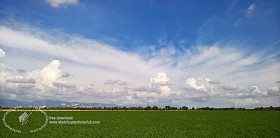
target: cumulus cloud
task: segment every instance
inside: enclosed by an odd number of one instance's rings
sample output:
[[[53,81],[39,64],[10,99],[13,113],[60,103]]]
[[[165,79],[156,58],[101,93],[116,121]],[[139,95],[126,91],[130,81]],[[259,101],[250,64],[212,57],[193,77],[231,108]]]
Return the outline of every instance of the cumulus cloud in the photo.
[[[274,87],[270,87],[268,90],[268,92],[275,93],[276,94],[280,94],[280,86],[272,86]]]
[[[255,4],[251,4],[248,8],[247,11],[247,15],[250,15],[248,16],[252,15],[256,8],[256,5]]]
[[[169,82],[169,78],[168,78],[166,73],[160,72],[159,72],[156,77],[150,77],[150,84],[149,84],[152,89],[157,89],[159,90],[161,95],[164,96],[168,96],[172,94],[171,89],[168,85],[171,85],[167,82]]]
[[[75,86],[69,83],[65,82],[62,78],[62,71],[60,68],[60,61],[58,60],[53,60],[47,65],[42,69],[37,69],[29,72],[25,71],[15,71],[17,72],[11,71],[7,71],[4,66],[0,68],[2,70],[0,73],[0,86],[1,86],[3,90],[10,92],[15,92],[18,94],[23,94],[27,92],[28,90],[29,94],[38,95],[43,94],[41,93],[39,92],[48,92],[52,91],[53,88],[74,88]],[[50,95],[52,93],[44,93],[44,94],[48,94]],[[53,91],[56,92],[60,92],[58,91]]]
[[[250,86],[252,87],[248,87],[248,90],[251,92],[260,93],[261,92],[257,86]]]
[[[160,72],[154,77],[150,77],[150,81],[148,84],[143,86],[139,86],[132,88],[127,87],[122,90],[118,89],[119,88],[114,88],[108,91],[112,94],[110,95],[114,94],[115,98],[118,96],[123,98],[128,101],[125,102],[130,102],[130,104],[135,103],[144,103],[148,102],[153,103],[160,103],[171,102],[173,101],[171,97],[174,94],[169,86],[170,86],[169,79],[167,76],[167,74],[162,72]],[[103,93],[107,91],[105,89],[105,91],[103,90],[104,91],[100,93]],[[113,81],[109,81],[109,83],[113,83]],[[96,89],[97,88],[93,89],[96,90]]]
[[[46,0],[47,3],[51,5],[51,6],[55,8],[59,8],[60,6],[73,5],[77,5],[78,4],[78,0]]]
[[[228,96],[232,96],[236,98],[242,99],[247,98],[251,98],[264,97],[268,95],[268,92],[267,91],[263,91],[258,88],[258,86],[250,86],[250,87],[238,89],[234,91],[236,92],[231,94]]]
[[[172,93],[171,88],[167,86],[160,86],[161,95],[164,96],[170,96]]]
[[[265,95],[269,94],[265,91],[261,91],[257,86],[250,86],[252,87],[248,87],[249,92],[256,94]]]
[[[0,59],[4,57],[5,56],[5,52],[0,48]]]
[[[159,72],[156,77],[150,77],[150,84],[153,85],[167,85],[169,80],[169,79],[166,74],[166,73]]]
[[[213,81],[206,77],[196,78],[190,77],[192,78],[188,78],[186,81],[186,87],[189,89],[191,89],[204,92],[208,92],[213,90],[214,88],[214,86],[210,84],[214,82]]]
[[[38,72],[39,71],[34,71],[33,74],[38,75],[39,75],[40,82],[44,85],[51,86],[53,85],[53,82],[55,82],[59,80],[62,76],[62,70],[60,68],[60,61],[58,60],[54,60],[52,61],[46,66],[41,70]]]

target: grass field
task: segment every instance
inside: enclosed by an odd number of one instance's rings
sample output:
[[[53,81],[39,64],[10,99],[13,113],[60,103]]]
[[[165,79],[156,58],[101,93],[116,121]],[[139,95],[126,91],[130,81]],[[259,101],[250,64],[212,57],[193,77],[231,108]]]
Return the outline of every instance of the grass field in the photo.
[[[51,124],[49,123],[40,131],[33,133],[28,132],[28,130],[39,127],[44,123],[45,119],[44,115],[40,112],[33,112],[26,125],[21,125],[18,118],[23,112],[10,112],[5,119],[6,123],[11,127],[22,130],[22,133],[16,133],[11,131],[6,127],[5,127],[2,119],[5,112],[0,112],[2,122],[0,125],[0,137],[280,137],[280,112],[268,112],[246,111],[195,111],[191,112],[181,111],[99,111],[83,112],[67,111],[47,112],[46,112],[48,116],[56,117],[58,116],[62,117],[66,116],[69,117],[73,116],[73,120],[91,120],[100,121],[100,124]]]

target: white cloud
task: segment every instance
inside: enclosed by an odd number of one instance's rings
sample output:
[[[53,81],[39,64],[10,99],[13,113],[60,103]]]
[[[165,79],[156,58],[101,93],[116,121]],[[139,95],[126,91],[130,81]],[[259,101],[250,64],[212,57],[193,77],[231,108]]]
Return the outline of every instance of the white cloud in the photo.
[[[271,87],[267,90],[272,93],[279,94],[280,96],[280,86],[274,86],[272,87]]]
[[[186,87],[189,89],[193,89],[199,91],[205,92],[209,92],[213,90],[214,88],[214,86],[210,84],[213,82],[213,81],[206,77],[196,78],[190,77],[192,78],[188,78],[186,81]]]
[[[252,15],[256,8],[256,5],[255,4],[251,4],[248,8],[247,11],[247,15],[250,15],[248,16]]]
[[[49,86],[52,86],[52,83],[59,80],[62,76],[62,70],[60,68],[60,61],[58,60],[54,60],[51,62],[45,67],[40,71],[40,75],[42,79],[42,83],[43,83]],[[38,72],[33,72],[36,73]]]
[[[47,3],[51,5],[51,6],[55,8],[59,8],[60,6],[67,5],[77,5],[78,4],[78,0],[46,0]]]
[[[260,93],[261,92],[257,86],[250,86],[252,87],[248,87],[248,90],[251,92]]]
[[[28,92],[30,94],[36,95],[40,95],[42,96],[46,94],[50,95],[54,93],[45,93],[50,91],[54,88],[73,88],[74,86],[66,82],[62,79],[62,72],[60,68],[60,61],[56,60],[54,60],[51,62],[41,70],[37,69],[29,72],[20,72],[10,71],[5,68],[7,67],[1,67],[0,78],[1,78],[0,85],[9,92],[15,92],[19,94],[23,94]],[[60,91],[52,91],[55,92],[55,93]]]
[[[53,82],[53,84],[52,82],[53,86],[60,88],[75,88],[75,85],[70,83],[64,82]]]
[[[166,73],[159,72],[156,77],[150,77],[150,84],[155,85],[164,85],[168,84],[169,79],[166,74]]]
[[[231,84],[235,85],[239,87],[246,87],[256,85],[263,85],[259,87],[267,87],[271,84],[271,80],[278,80],[279,75],[275,75],[280,68],[280,65],[278,61],[264,54],[270,55],[271,54],[264,51],[250,54],[245,49],[241,49],[237,48],[239,46],[230,46],[233,44],[221,44],[217,43],[209,47],[203,46],[199,46],[193,49],[185,55],[179,58],[177,65],[178,70],[183,70],[185,71],[180,73],[189,72],[190,75],[195,76],[208,76],[209,78],[213,78],[213,80],[218,80],[222,81],[225,85]],[[253,84],[251,80],[255,80]],[[249,77],[243,77],[245,76],[251,76]]]
[[[160,86],[161,95],[164,96],[170,96],[172,93],[171,89],[167,86]]]
[[[26,28],[20,29],[0,26],[0,46],[9,49],[5,58],[1,59],[0,69],[0,96],[11,97],[25,99],[34,99],[53,98],[77,101],[84,99],[83,101],[91,101],[121,104],[130,103],[137,104],[144,103],[148,101],[153,103],[162,102],[179,103],[188,100],[197,104],[209,102],[209,104],[220,101],[222,105],[234,97],[238,100],[249,98],[246,103],[255,103],[260,104],[265,100],[256,101],[263,98],[270,98],[273,92],[277,92],[278,87],[269,88],[275,85],[275,81],[279,80],[280,63],[272,55],[276,55],[265,51],[249,52],[237,45],[231,43],[208,45],[198,45],[183,51],[178,51],[173,47],[151,52],[150,58],[145,59],[140,55],[136,53],[122,51],[110,45],[93,40],[80,37],[57,35],[53,39],[51,31],[49,33],[40,30]],[[29,79],[34,79],[35,83],[24,83]],[[46,66],[43,66],[53,59],[58,59],[51,62]],[[18,69],[22,71],[13,71]],[[274,104],[280,104],[278,101]],[[13,41],[16,37],[17,41]]]
[[[5,52],[0,48],[0,59],[4,57],[5,56]]]
[[[260,95],[258,94],[263,95],[267,95],[268,93],[264,91],[258,90],[260,89],[256,86],[250,86],[252,87],[248,87],[249,92],[254,94],[255,95]]]
[[[159,89],[161,97],[162,96],[170,96],[172,93],[171,88],[167,85],[171,85],[167,82],[169,82],[169,78],[168,78],[166,73],[160,72],[159,72],[156,77],[150,77],[150,84],[149,84],[152,89]]]
[[[242,106],[255,105],[260,103],[262,102],[258,99],[248,98],[244,99],[237,99],[235,102],[236,105],[238,106]]]
[[[121,74],[125,74],[126,77],[132,76],[133,77],[144,80],[148,76],[151,74],[156,73],[158,69],[164,68],[165,65],[157,66],[156,63],[152,63],[145,61],[138,55],[124,52],[112,47],[112,46],[92,40],[75,37],[64,40],[63,35],[61,38],[62,42],[47,41],[43,38],[41,38],[35,34],[27,31],[17,31],[1,26],[0,31],[0,44],[8,47],[30,51],[35,53],[44,55],[45,56],[56,57],[76,63],[91,67],[104,73],[95,73],[98,74],[105,74],[109,75],[113,72],[119,72],[118,77],[120,73]],[[12,38],[17,38],[17,41],[16,41]],[[111,76],[111,78],[115,76]]]

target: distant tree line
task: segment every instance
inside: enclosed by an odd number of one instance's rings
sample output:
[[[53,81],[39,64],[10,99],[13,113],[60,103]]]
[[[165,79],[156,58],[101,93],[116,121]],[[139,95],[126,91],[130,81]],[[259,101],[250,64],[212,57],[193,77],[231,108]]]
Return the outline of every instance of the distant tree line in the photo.
[[[280,111],[280,107],[274,107],[271,106],[267,107],[260,107],[254,108],[254,110],[261,111]]]
[[[248,111],[280,111],[280,107],[271,107],[273,106],[265,107],[257,107],[253,109],[239,108],[232,108],[234,107],[226,108],[221,108],[205,107],[195,108],[193,107],[189,109],[189,108],[185,106],[181,107],[173,107],[171,106],[159,107],[155,105],[153,106],[148,106],[144,107],[140,106],[130,107],[122,106],[124,107],[48,107],[42,108],[40,109],[51,110],[74,110],[72,109],[79,110],[110,110],[114,111],[118,110],[127,111],[150,111],[227,111],[231,110]],[[22,108],[17,108],[20,109],[38,109],[38,107],[20,107]],[[10,107],[6,107],[0,106],[0,109],[11,109]]]

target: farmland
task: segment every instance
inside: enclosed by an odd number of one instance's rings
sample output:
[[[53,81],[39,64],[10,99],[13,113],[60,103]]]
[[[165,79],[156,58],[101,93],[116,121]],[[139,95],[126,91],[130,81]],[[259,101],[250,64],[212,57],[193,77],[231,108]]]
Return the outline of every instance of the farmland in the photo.
[[[269,112],[271,111],[46,111],[48,117],[74,117],[71,119],[78,121],[83,121],[87,120],[100,121],[100,124],[50,124],[51,119],[48,120],[48,124],[40,131],[33,133],[28,132],[29,128],[39,128],[45,121],[44,115],[37,111],[32,113],[26,125],[22,126],[19,122],[18,117],[24,111],[10,112],[5,119],[9,126],[22,130],[22,133],[16,133],[11,131],[6,127],[5,127],[2,119],[5,113],[4,110],[0,112],[2,122],[0,124],[0,137],[280,137],[280,111]]]

